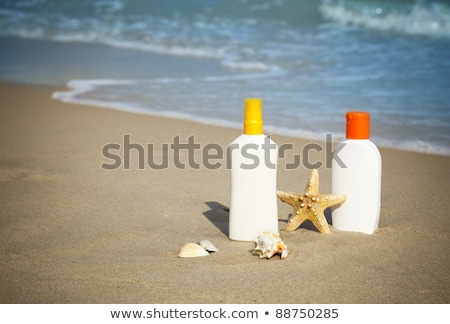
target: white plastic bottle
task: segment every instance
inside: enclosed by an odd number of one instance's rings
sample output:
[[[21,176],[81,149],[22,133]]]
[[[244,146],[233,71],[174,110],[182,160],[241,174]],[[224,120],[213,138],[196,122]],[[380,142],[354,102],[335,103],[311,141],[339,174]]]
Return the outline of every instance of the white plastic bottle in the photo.
[[[231,143],[228,148],[228,153],[231,159],[231,195],[229,219],[229,238],[233,240],[246,241],[254,241],[262,231],[278,232],[278,224],[276,182],[278,147],[270,138],[263,134],[262,107],[262,100],[253,98],[245,100],[244,133]]]
[[[347,123],[346,128],[346,140],[339,144],[335,149],[332,163],[332,193],[337,194],[344,194],[348,196],[345,202],[332,210],[332,223],[334,228],[345,231],[362,232],[368,234],[373,234],[378,227],[380,212],[381,190],[381,179],[382,165],[381,156],[378,149],[370,139],[370,115],[366,112],[348,112],[346,116]]]

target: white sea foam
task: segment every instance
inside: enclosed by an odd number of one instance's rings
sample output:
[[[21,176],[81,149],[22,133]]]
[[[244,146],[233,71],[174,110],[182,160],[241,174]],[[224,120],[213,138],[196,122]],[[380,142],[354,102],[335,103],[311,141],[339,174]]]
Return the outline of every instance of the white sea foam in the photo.
[[[105,11],[108,13],[115,13],[121,11],[124,7],[124,5],[122,1],[118,0],[99,0],[94,2],[94,5],[103,12]]]
[[[262,62],[256,62],[258,61],[252,62],[243,62],[228,60],[224,60],[223,62],[222,60],[222,65],[233,69],[242,70],[263,71],[268,71],[277,69],[277,67],[272,67]]]
[[[428,5],[422,2],[417,2],[411,7],[403,7],[400,9],[383,10],[379,5],[366,3],[362,4],[357,2],[347,1],[333,1],[324,1],[320,9],[325,18],[344,24],[361,26],[367,28],[375,30],[390,31],[407,34],[450,37],[450,8],[441,3],[435,3]]]
[[[101,86],[116,85],[128,85],[137,82],[132,80],[121,80],[99,79],[93,80],[72,80],[68,82],[67,87],[72,90],[60,92],[54,92],[51,98],[60,100],[64,102],[71,102],[75,103],[77,99],[74,98],[80,95],[92,91]]]

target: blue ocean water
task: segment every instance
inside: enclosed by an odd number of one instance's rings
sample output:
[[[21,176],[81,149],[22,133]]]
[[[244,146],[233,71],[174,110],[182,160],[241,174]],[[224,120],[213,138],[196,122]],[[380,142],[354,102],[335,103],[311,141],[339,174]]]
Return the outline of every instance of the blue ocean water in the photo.
[[[77,74],[62,68],[57,71],[72,91],[54,93],[53,97],[58,100],[147,113],[241,128],[244,97],[259,97],[263,98],[265,131],[323,141],[326,133],[332,133],[336,141],[343,139],[345,128],[345,113],[351,109],[371,112],[373,141],[380,147],[390,147],[450,156],[450,1],[389,0],[240,0],[236,1],[216,0],[171,1],[105,0],[26,0],[10,1],[0,0],[0,37],[6,37],[55,42],[63,46],[76,43],[97,44],[143,55],[153,53],[175,57],[207,59],[217,62],[221,69],[211,69],[211,73],[184,73],[161,75],[145,72],[145,58],[141,76],[125,71],[111,78],[107,65],[96,74]],[[25,71],[9,67],[0,69],[2,80],[26,78],[28,82],[45,83],[43,75],[30,75]],[[87,70],[92,63],[87,59],[73,60],[74,70]]]

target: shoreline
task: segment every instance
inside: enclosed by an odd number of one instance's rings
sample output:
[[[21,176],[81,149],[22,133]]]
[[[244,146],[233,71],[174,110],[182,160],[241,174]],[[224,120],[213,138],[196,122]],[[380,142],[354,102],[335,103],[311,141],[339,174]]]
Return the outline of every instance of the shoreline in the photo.
[[[74,98],[71,96],[79,94],[79,90],[84,91],[83,88],[88,87],[85,82],[86,80],[82,80],[83,85],[75,85],[72,87],[67,86],[65,91],[59,91],[52,94],[53,99],[66,103],[78,105],[84,105],[107,109],[112,109],[128,113],[134,113],[154,117],[158,117],[185,121],[217,127],[229,128],[240,131],[242,127],[241,123],[225,120],[217,119],[210,116],[196,116],[187,114],[184,112],[177,112],[173,111],[167,112],[159,110],[148,109],[132,105],[131,106],[121,103],[110,102],[91,99],[84,99]],[[313,142],[327,142],[331,135],[332,145],[336,145],[345,139],[345,132],[336,134],[331,131],[318,133],[312,133],[311,136],[295,135],[296,131],[281,127],[264,123],[264,127],[266,134],[274,134],[279,136],[298,139]],[[380,148],[434,155],[450,157],[450,154],[446,148],[438,146],[434,146],[430,143],[423,143],[420,141],[421,146],[420,149],[414,141],[400,141],[400,147],[397,141],[397,145],[387,144],[388,139],[380,140],[381,144],[375,139],[373,139],[374,143]],[[118,84],[124,81],[104,80],[92,80],[94,87],[104,83],[108,84],[113,81]],[[409,148],[407,147],[416,147],[416,149]],[[80,80],[71,80],[75,82]],[[345,123],[345,115],[343,119]]]
[[[179,113],[165,113],[158,111],[139,108],[124,108],[122,104],[109,103],[95,100],[83,100],[78,101],[71,98],[71,94],[77,92],[76,88],[72,88],[66,87],[64,91],[52,92],[52,99],[65,103],[76,105],[91,106],[96,108],[111,109],[128,113],[133,113],[153,117],[183,121],[187,121],[199,124],[222,128],[226,128],[241,131],[242,124],[229,121],[218,120],[213,118],[205,117],[196,119],[192,116],[179,115]],[[277,126],[271,125],[265,125],[266,133],[288,138],[292,138],[315,143],[326,143],[328,140],[328,136],[331,136],[333,147],[346,138],[344,133],[344,137],[340,134],[333,140],[333,133],[323,133],[311,137],[297,136],[291,134],[291,131],[284,130]],[[379,145],[375,143],[380,149],[395,150],[414,153],[434,155],[446,157],[450,157],[450,155],[442,151],[444,148],[439,149],[435,147],[430,152],[430,148],[426,149],[428,151],[403,148],[392,146]]]
[[[182,108],[185,102],[199,102],[200,98],[195,89],[202,86],[196,83],[206,79],[205,88],[213,80],[227,80],[224,84],[238,84],[242,82],[259,83],[251,80],[259,73],[252,71],[237,70],[226,68],[219,60],[212,58],[177,56],[113,47],[104,44],[76,42],[63,42],[35,39],[24,39],[12,37],[0,37],[0,45],[3,49],[0,54],[0,81],[14,80],[16,84],[52,84],[65,89],[61,100],[90,100],[91,104],[107,106],[125,111],[134,110],[146,114],[178,119],[188,117],[193,121],[225,127],[241,128],[239,109],[243,103],[235,98],[230,98],[234,108],[228,112],[228,107],[222,106],[216,111],[206,108],[204,115],[193,107],[191,111],[183,109],[172,112],[172,107]],[[390,122],[379,116],[373,118],[373,142],[381,147],[446,156],[450,156],[448,146],[441,135],[433,141],[434,128],[430,128],[428,134],[424,128],[415,135],[414,126],[410,129],[408,122],[395,127],[393,132],[389,131],[390,127],[383,127]],[[286,115],[280,114],[280,120],[272,98],[267,92],[264,100],[267,104],[265,128],[266,132],[296,138],[305,138],[311,141],[324,141],[327,133],[334,133],[336,142],[343,140],[345,136],[345,111],[341,111],[342,117],[337,118],[334,112],[326,118],[319,118],[323,122],[310,125],[306,115],[303,122],[292,124]],[[97,84],[105,81],[108,85],[95,90],[92,95],[73,97],[67,96],[69,80],[78,80],[79,87],[91,87],[90,80]],[[220,93],[220,81],[218,86],[209,90],[221,96],[236,92],[236,86]],[[193,101],[183,95],[191,91],[197,94]],[[157,96],[152,96],[144,90],[151,86]],[[170,80],[178,80],[174,86],[164,84]],[[133,98],[124,98],[122,93],[133,93]],[[121,97],[116,101],[108,99],[108,95]],[[160,98],[157,91],[167,91]],[[248,80],[244,79],[246,75],[254,75]],[[271,119],[279,126],[270,124]],[[184,89],[183,80],[188,80]],[[284,103],[289,107],[289,99]],[[145,108],[141,107],[139,103],[144,103]],[[133,81],[128,86],[127,81]],[[445,134],[443,129],[439,134]]]
[[[131,134],[133,143],[154,143],[154,158],[162,157],[162,145],[178,135],[184,144],[193,133],[202,147],[208,142],[226,147],[241,131],[192,122],[64,103],[51,99],[52,92],[61,88],[0,84],[0,93],[3,99],[0,122],[0,224],[0,302],[5,303],[250,303],[450,303],[449,255],[450,221],[447,216],[450,168],[450,157],[391,149],[380,149],[383,161],[382,202],[379,231],[374,235],[343,232],[332,229],[329,235],[320,234],[308,222],[292,233],[281,233],[290,253],[287,259],[262,260],[251,254],[253,242],[236,242],[228,239],[228,214],[222,209],[229,204],[229,172],[224,168],[176,169],[172,163],[165,170],[139,169],[135,154],[129,169],[102,170],[102,147],[108,143],[123,141],[123,134]],[[311,141],[272,134],[277,145],[292,144],[294,148],[279,163],[278,184],[279,190],[302,191],[310,172],[304,165],[288,170],[282,166]],[[178,250],[184,243],[197,241],[204,238],[214,243],[220,250],[204,258],[177,259]],[[323,166],[319,170],[321,193],[330,193],[331,170]],[[278,202],[279,228],[283,227],[292,211],[290,206]],[[324,151],[309,156],[310,161],[325,161]],[[196,151],[195,161],[202,161],[201,151]],[[180,160],[187,161],[187,152],[180,152]]]

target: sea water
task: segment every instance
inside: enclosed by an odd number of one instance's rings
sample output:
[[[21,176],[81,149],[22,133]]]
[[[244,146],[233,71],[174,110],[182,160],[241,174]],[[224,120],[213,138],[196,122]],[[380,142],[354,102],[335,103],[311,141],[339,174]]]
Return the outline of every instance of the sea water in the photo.
[[[68,85],[70,91],[55,93],[53,97],[58,100],[192,120],[241,128],[243,97],[259,97],[264,100],[265,128],[267,133],[276,133],[316,140],[325,140],[325,134],[332,133],[335,141],[344,140],[342,122],[347,110],[364,110],[372,115],[372,140],[380,147],[389,147],[450,156],[450,1],[380,0],[276,0],[204,1],[70,0],[0,0],[0,80],[23,83]],[[166,68],[151,63],[156,55],[165,56]],[[197,60],[195,65],[181,63],[187,58]]]

